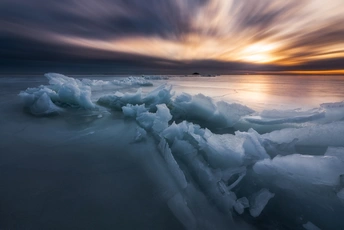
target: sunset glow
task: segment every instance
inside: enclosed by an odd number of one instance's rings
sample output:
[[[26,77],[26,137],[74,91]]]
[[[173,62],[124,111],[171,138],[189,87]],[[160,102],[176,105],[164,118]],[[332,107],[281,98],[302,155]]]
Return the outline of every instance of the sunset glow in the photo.
[[[72,1],[67,5],[62,3],[55,2],[48,6],[38,4],[41,0],[36,0],[37,6],[20,0],[11,1],[7,0],[0,2],[0,9],[5,9],[16,3],[21,4],[22,11],[17,12],[15,7],[11,8],[11,12],[4,11],[0,17],[1,33],[5,38],[13,36],[43,45],[39,52],[46,53],[51,51],[44,51],[44,46],[53,46],[62,47],[55,51],[62,56],[84,58],[87,52],[87,58],[102,59],[111,59],[125,54],[131,61],[136,62],[136,56],[152,58],[160,63],[174,61],[186,63],[208,60],[215,62],[247,63],[261,66],[272,65],[281,70],[292,70],[294,65],[301,70],[316,71],[315,67],[322,71],[328,70],[343,69],[343,65],[326,64],[326,60],[337,59],[336,63],[341,63],[339,59],[344,60],[344,0],[330,0],[325,3],[319,0],[305,1],[293,0],[285,2],[280,2],[263,0],[229,1],[216,0],[192,1],[185,2],[181,0],[165,3],[152,3],[151,8],[140,2],[130,5],[123,1],[115,3],[108,0],[97,1],[87,0],[82,2]],[[22,17],[18,20],[13,20],[12,14],[18,14]],[[11,45],[12,39],[3,44],[6,48]],[[28,15],[22,13],[31,11],[38,12]],[[71,52],[70,47],[74,47],[77,51]],[[42,21],[40,17],[48,19]],[[75,18],[71,22],[69,18]]]

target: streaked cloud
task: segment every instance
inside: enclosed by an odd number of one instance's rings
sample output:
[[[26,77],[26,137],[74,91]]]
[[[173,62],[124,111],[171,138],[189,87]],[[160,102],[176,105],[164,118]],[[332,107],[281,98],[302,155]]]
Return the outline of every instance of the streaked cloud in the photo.
[[[344,64],[340,62],[344,57],[344,0],[329,0],[325,2],[318,0],[291,0],[287,1],[249,0],[238,1],[234,0],[144,0],[58,0],[1,0],[0,5],[0,49],[4,54],[3,58],[20,58],[24,56],[30,59],[30,52],[35,52],[31,59],[55,54],[60,57],[82,59],[84,55],[89,55],[88,59],[118,60],[117,54],[126,54],[131,57],[148,57],[163,63],[169,62],[196,63],[206,59],[221,63],[249,63],[268,66],[276,66],[280,69],[289,70],[293,68],[319,68],[311,63],[317,63],[324,69],[344,69]],[[17,42],[28,43],[33,42],[41,47],[24,47]]]

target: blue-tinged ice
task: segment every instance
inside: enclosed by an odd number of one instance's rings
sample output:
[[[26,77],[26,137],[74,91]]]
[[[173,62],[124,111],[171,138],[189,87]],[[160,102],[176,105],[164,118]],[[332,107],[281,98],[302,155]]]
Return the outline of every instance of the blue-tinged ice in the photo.
[[[80,81],[84,84],[89,86],[94,90],[111,89],[120,87],[121,88],[126,87],[124,88],[136,87],[140,87],[153,86],[153,83],[142,77],[136,77],[130,76],[123,79],[105,80],[101,80],[83,79]]]
[[[179,193],[178,193],[170,199],[169,200],[167,204],[168,204],[168,206],[172,212],[183,225],[187,230],[196,230],[197,228],[197,224],[196,219],[191,211],[188,206],[183,196]]]
[[[343,202],[344,202],[344,188],[341,189],[341,190],[336,193],[338,194],[336,194],[339,199]]]
[[[297,123],[313,121],[321,118],[325,117],[325,111],[322,109],[313,109],[305,111],[299,109],[291,110],[278,110],[274,109],[272,110],[264,110],[257,116],[251,116],[245,117],[245,120],[251,123],[263,125],[273,125],[287,123]]]
[[[267,139],[274,142],[279,144],[291,142],[295,139],[297,139],[297,144],[301,145],[318,146],[344,146],[343,135],[344,137],[344,121],[330,122],[332,123],[304,127],[300,128],[287,128],[280,130],[278,130],[262,135],[262,139]]]
[[[56,110],[57,106],[64,107],[68,106],[73,107],[80,107],[86,109],[94,109],[95,106],[91,99],[91,90],[90,86],[83,84],[80,80],[72,78],[59,74],[52,73],[44,74],[49,80],[50,85],[44,86],[40,86],[36,88],[29,88],[26,90],[21,92],[19,95],[24,103],[24,106],[29,108],[32,113],[36,115],[40,115],[44,113],[42,106],[44,105],[46,113],[50,113],[50,111]],[[49,96],[51,102],[55,104],[55,107],[50,103],[46,96],[40,97],[44,94]],[[41,100],[36,103],[39,98],[41,98]],[[50,109],[46,108],[50,105]]]
[[[305,185],[308,184],[319,185],[334,186],[339,185],[340,181],[340,175],[344,174],[344,162],[339,159],[335,156],[319,156],[295,154],[284,156],[277,156],[271,160],[269,159],[265,159],[256,163],[253,167],[254,172],[265,178],[270,178],[271,182],[282,181],[286,180]]]
[[[270,158],[265,149],[263,146],[263,140],[259,134],[254,130],[249,128],[248,132],[238,132],[240,131],[235,132],[236,136],[236,137],[240,137],[243,141],[242,145],[244,150],[245,150],[245,161],[248,163],[252,163],[263,159]]]
[[[111,81],[111,84],[121,86],[132,86],[136,87],[149,86],[153,86],[153,83],[149,81],[148,81],[142,77],[138,77],[130,76],[124,79],[116,80]]]
[[[153,123],[152,129],[157,133],[160,133],[168,127],[168,123],[172,118],[172,114],[171,116],[170,111],[167,107],[166,104],[160,104],[155,106],[157,107],[156,117]]]
[[[249,200],[245,197],[244,197],[237,199],[237,200],[234,206],[235,211],[239,214],[243,214],[244,210],[244,209],[249,207]]]
[[[222,128],[231,127],[239,121],[241,117],[250,114],[254,112],[253,110],[243,105],[237,104],[230,104],[226,102],[222,101],[215,103],[213,99],[202,94],[198,94],[193,96],[187,93],[183,93],[175,98],[173,105],[172,114],[178,119],[192,121],[195,123],[206,125],[211,128]]]
[[[199,143],[200,149],[204,151],[208,160],[209,164],[214,168],[219,168],[238,167],[242,165],[244,160],[244,152],[243,143],[244,139],[235,136],[230,134],[220,135],[214,134],[209,135],[211,136],[206,136],[200,139]]]
[[[115,109],[120,110],[124,106],[128,104],[135,105],[139,105],[144,104],[146,108],[152,112],[156,112],[156,105],[161,104],[169,105],[173,94],[171,91],[173,87],[165,85],[162,85],[157,88],[146,95],[143,95],[141,87],[134,93],[122,93],[117,91],[116,93],[102,96],[98,99],[98,104]]]
[[[250,199],[251,200],[250,204],[250,209],[249,209],[251,216],[256,217],[258,217],[261,213],[267,204],[268,204],[269,200],[275,196],[275,194],[271,193],[269,190],[264,188],[259,191],[251,196]]]
[[[142,89],[140,88],[134,93],[129,93],[131,92],[123,93],[117,91],[115,94],[107,95],[105,95],[98,99],[98,104],[119,110],[124,106],[128,104],[136,105],[137,104],[142,104],[142,97],[141,99]]]
[[[169,110],[165,104],[160,104],[162,105],[156,105],[157,111],[156,113],[152,113],[147,111],[142,110],[144,109],[138,110],[142,113],[138,113],[136,119],[141,127],[142,127],[147,130],[151,130],[152,129],[155,133],[159,133],[161,132],[168,127],[168,123],[171,119],[172,117],[169,111]],[[129,111],[129,114],[132,114],[132,111]],[[136,107],[139,108],[143,108],[141,107]]]
[[[162,156],[166,163],[169,170],[173,176],[177,183],[181,189],[185,189],[187,186],[187,181],[183,172],[180,168],[173,155],[172,154],[171,149],[170,149],[168,144],[165,140],[164,138],[160,138],[159,149],[162,155]]]
[[[156,110],[156,105],[161,104],[169,105],[171,101],[172,96],[174,95],[172,92],[172,87],[173,86],[164,84],[158,87],[149,93],[144,97],[143,98],[143,102],[149,110]]]
[[[335,102],[327,103],[323,103],[320,105],[322,108],[329,109],[344,109],[344,101],[340,101],[342,102]]]
[[[34,103],[30,106],[30,110],[32,114],[37,115],[46,115],[56,113],[60,111],[62,111],[62,109],[56,106],[51,100],[47,93],[43,93],[38,99],[36,99]]]
[[[127,117],[130,117],[135,118],[141,114],[141,113],[148,112],[144,105],[135,105],[127,104],[127,105],[122,107],[123,114]]]
[[[332,208],[341,211],[344,203],[344,102],[322,104],[320,108],[309,110],[265,110],[252,116],[253,110],[243,105],[217,101],[202,94],[194,95],[183,93],[175,97],[171,85],[162,85],[148,93],[140,88],[136,92],[131,88],[152,85],[143,77],[131,77],[124,79],[107,81],[86,79],[80,80],[57,74],[45,74],[49,81],[49,85],[30,88],[18,94],[25,105],[33,115],[45,115],[67,111],[70,107],[87,110],[110,108],[109,112],[115,110],[121,111],[126,119],[137,120],[136,132],[131,136],[131,144],[138,147],[143,141],[150,142],[154,137],[159,152],[157,156],[162,167],[168,169],[167,173],[171,178],[164,176],[157,183],[170,180],[174,190],[165,197],[168,206],[180,222],[188,229],[197,229],[204,223],[196,215],[199,207],[212,207],[226,216],[226,221],[235,223],[236,218],[241,219],[241,216],[233,214],[234,210],[239,215],[244,214],[247,208],[252,216],[267,220],[275,215],[274,210],[266,209],[266,215],[259,216],[275,195],[274,204],[284,204],[286,218],[299,227],[303,224],[297,215],[315,216],[313,209],[302,208],[304,201],[305,207],[318,207],[320,212]],[[94,96],[92,101],[92,92],[103,89],[112,89],[113,93],[106,95],[99,95],[99,99]],[[299,211],[296,215],[288,211],[293,209],[293,202],[300,201]],[[307,229],[319,229],[309,222],[302,226]],[[261,127],[259,132],[248,126]],[[260,132],[269,132],[269,125],[273,131],[262,135]],[[233,126],[245,131],[234,131]],[[198,193],[205,197],[194,196]],[[203,205],[205,201],[212,205]],[[326,223],[326,217],[320,224]],[[151,167],[155,174],[156,167]],[[159,80],[150,77],[149,80]],[[193,201],[191,205],[186,201]],[[97,100],[98,105],[93,103]],[[311,151],[320,150],[316,153]],[[209,214],[207,209],[204,213]],[[306,151],[308,155],[303,155]]]
[[[322,230],[311,222],[309,221],[305,224],[303,224],[303,228],[307,230]]]
[[[188,127],[186,121],[180,122],[182,123],[177,124],[174,122],[168,127],[163,131],[161,135],[167,139],[168,140],[172,142],[175,138],[180,140],[184,138],[184,136],[188,131]]]
[[[344,147],[334,147],[330,146],[329,148],[328,146],[326,153],[325,151],[325,156],[332,156],[336,157],[342,161],[344,162]]]
[[[137,127],[135,139],[135,142],[139,142],[142,141],[146,138],[147,133],[143,128],[139,127]]]
[[[142,76],[144,79],[149,80],[167,80],[170,78],[167,76],[159,76],[154,75],[150,76]]]

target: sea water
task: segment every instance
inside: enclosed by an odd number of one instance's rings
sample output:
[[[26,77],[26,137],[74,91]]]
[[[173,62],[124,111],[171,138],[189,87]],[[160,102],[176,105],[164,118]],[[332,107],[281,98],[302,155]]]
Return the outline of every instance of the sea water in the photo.
[[[212,77],[190,76],[119,76],[89,75],[67,76],[55,74],[45,76],[1,76],[0,81],[0,185],[0,229],[47,229],[51,228],[72,229],[302,229],[344,229],[341,214],[344,210],[344,180],[344,76],[233,75]]]

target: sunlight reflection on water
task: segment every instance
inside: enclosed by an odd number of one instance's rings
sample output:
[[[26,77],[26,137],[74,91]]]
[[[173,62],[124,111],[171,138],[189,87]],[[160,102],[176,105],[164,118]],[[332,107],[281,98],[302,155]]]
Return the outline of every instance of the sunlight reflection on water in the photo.
[[[236,102],[244,104],[257,110],[275,108],[279,108],[289,109],[302,107],[303,108],[311,108],[318,107],[320,103],[342,101],[344,100],[344,76],[298,76],[258,75],[228,75],[222,76],[205,78],[185,77],[172,77],[168,82],[172,84],[176,93],[187,92],[191,94],[196,94],[201,93],[219,100],[225,100],[231,102]]]

